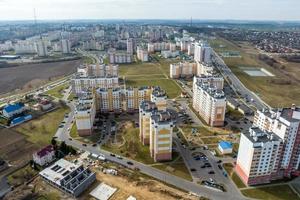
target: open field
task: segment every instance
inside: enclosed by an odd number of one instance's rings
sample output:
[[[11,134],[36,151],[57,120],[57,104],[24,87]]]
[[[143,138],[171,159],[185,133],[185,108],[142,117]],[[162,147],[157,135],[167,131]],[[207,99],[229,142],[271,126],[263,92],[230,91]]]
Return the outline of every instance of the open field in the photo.
[[[225,63],[229,66],[234,73],[243,83],[246,87],[254,92],[258,95],[272,107],[280,107],[291,106],[291,103],[300,104],[300,89],[299,91],[300,82],[293,79],[292,83],[288,83],[287,80],[291,80],[293,76],[300,77],[299,64],[291,64],[284,67],[283,69],[270,66],[263,61],[259,59],[259,51],[257,50],[249,44],[244,42],[242,43],[236,43],[226,40],[222,38],[217,38],[216,40],[210,41],[211,46],[219,53],[226,51],[237,51],[241,53],[241,58],[224,58]],[[274,77],[257,77],[251,76],[247,74],[243,71],[242,67],[248,67],[260,69],[260,68],[264,68],[271,73],[275,75]]]
[[[127,86],[159,86],[165,90],[166,90],[167,94],[169,98],[174,98],[180,95],[181,91],[180,87],[178,86],[174,80],[168,78],[169,74],[169,64],[174,62],[162,60],[162,61],[155,63],[136,63],[132,64],[120,65],[119,71],[120,73],[120,77],[125,78],[126,87]]]
[[[67,89],[69,87],[69,83],[64,83],[66,84],[63,84],[59,86],[55,87],[52,89],[47,91],[45,94],[58,98],[62,98],[63,96],[63,90]]]
[[[258,199],[269,200],[298,200],[300,199],[292,190],[288,185],[278,185],[276,186],[267,186],[250,189],[241,190],[242,194],[246,196],[247,197]]]
[[[41,117],[37,119],[35,119],[20,125],[13,129],[27,136],[27,140],[41,147],[45,146],[45,145],[49,144],[52,138],[56,132],[59,125],[63,119],[65,114],[65,113],[69,112],[69,108],[60,108],[44,115]]]
[[[8,93],[17,89],[29,89],[33,87],[36,87],[40,85],[45,83],[51,79],[67,75],[74,73],[81,62],[80,60],[75,60],[73,61],[54,62],[50,63],[30,64],[11,67],[0,68],[0,94]]]

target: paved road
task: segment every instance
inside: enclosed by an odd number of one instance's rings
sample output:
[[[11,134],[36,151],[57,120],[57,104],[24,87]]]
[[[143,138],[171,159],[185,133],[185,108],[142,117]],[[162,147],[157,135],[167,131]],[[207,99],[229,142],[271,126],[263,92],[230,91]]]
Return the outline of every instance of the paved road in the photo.
[[[258,109],[269,108],[270,108],[270,106],[266,104],[263,100],[254,93],[244,86],[242,82],[238,79],[228,66],[227,66],[223,60],[217,53],[213,51],[213,59],[214,66],[216,66],[221,73],[223,77],[229,79],[231,83],[230,85],[234,91],[235,91],[241,94],[239,95],[244,98],[246,97],[249,100],[253,99],[254,100],[248,104],[254,105],[253,106]]]
[[[65,126],[57,130],[56,136],[59,141],[65,141],[67,145],[70,145],[78,149],[84,150],[94,154],[101,155],[101,154],[105,156],[107,160],[126,166],[130,168],[138,167],[142,173],[146,174],[157,179],[182,189],[211,199],[218,200],[230,199],[235,200],[245,199],[240,193],[236,191],[230,186],[228,188],[228,192],[222,192],[209,188],[200,185],[186,180],[170,174],[157,169],[147,165],[125,158],[119,159],[110,155],[110,152],[103,150],[98,146],[94,147],[90,145],[84,146],[83,147],[82,143],[76,140],[69,140],[69,134],[68,127],[71,127],[72,122],[74,114],[74,107],[71,103],[67,103],[71,110],[69,117],[65,119]],[[132,166],[127,164],[128,161],[131,161],[134,165]],[[222,182],[225,183],[227,189],[227,182],[226,181]],[[229,178],[227,181],[230,181]]]

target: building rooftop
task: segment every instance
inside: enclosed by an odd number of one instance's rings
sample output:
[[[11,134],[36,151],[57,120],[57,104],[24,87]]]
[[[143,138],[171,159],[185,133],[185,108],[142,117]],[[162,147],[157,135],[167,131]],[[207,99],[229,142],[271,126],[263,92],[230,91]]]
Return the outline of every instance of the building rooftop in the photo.
[[[143,101],[140,105],[140,109],[145,112],[151,112],[157,110],[156,104],[154,102],[148,101]]]
[[[173,121],[172,118],[172,117],[169,111],[159,111],[157,112],[151,116],[152,120],[156,121],[155,122],[155,123],[160,124],[167,124]]]
[[[232,149],[232,143],[230,142],[225,141],[221,141],[220,143],[219,141],[219,145],[220,145],[222,149]]]
[[[244,133],[243,134],[253,143],[263,143],[275,141],[281,141],[280,137],[275,134],[271,132],[263,131],[260,128],[256,127],[251,127],[248,132]]]
[[[5,112],[10,113],[18,110],[23,108],[24,106],[24,104],[20,103],[17,103],[13,104],[9,104],[5,106],[3,110],[5,110]]]
[[[106,200],[110,199],[117,190],[117,188],[114,188],[104,183],[102,183],[96,187],[90,194],[90,195],[99,200]]]
[[[41,157],[39,158],[46,156],[44,155],[48,155],[48,154],[53,152],[54,150],[53,146],[51,145],[49,145],[45,147],[37,152],[36,153],[38,157]]]

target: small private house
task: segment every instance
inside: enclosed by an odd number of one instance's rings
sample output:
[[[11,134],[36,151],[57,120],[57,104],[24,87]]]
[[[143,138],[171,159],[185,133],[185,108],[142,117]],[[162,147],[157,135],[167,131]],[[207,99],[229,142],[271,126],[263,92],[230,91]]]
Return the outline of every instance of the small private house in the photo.
[[[233,150],[232,145],[232,143],[230,142],[225,141],[221,141],[220,143],[219,141],[218,148],[218,149],[221,153],[222,154],[231,154]]]
[[[37,164],[41,166],[44,166],[54,161],[55,157],[55,151],[52,145],[49,145],[41,149],[33,154],[33,161]]]
[[[11,118],[16,115],[19,114],[23,113],[26,109],[24,105],[25,104],[18,102],[20,103],[10,104],[9,104],[4,107],[2,112],[3,116],[8,117],[6,118]]]

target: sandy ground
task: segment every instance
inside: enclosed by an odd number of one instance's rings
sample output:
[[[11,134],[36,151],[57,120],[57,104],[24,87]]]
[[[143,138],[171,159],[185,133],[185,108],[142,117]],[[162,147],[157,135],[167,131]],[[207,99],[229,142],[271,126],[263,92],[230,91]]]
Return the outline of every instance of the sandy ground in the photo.
[[[54,79],[53,78],[71,74],[74,73],[81,62],[80,60],[76,60],[72,61],[66,61],[49,63],[31,64],[23,65],[19,66],[11,67],[0,68],[0,94],[2,94],[13,91],[17,89],[29,89],[32,87],[38,86],[47,82],[50,78]]]

